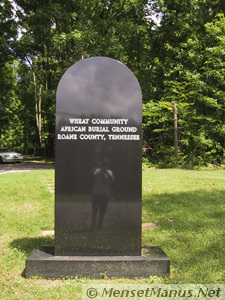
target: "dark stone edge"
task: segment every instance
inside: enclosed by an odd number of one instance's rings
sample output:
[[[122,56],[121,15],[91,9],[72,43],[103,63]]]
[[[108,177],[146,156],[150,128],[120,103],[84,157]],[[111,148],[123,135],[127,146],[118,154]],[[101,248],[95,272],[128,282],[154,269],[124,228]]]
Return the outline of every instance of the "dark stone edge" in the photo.
[[[170,276],[170,261],[164,251],[159,247],[146,247],[142,248],[142,256],[54,256],[54,247],[42,247],[33,250],[26,260],[25,270],[24,274],[26,279],[27,278],[34,276],[42,277],[52,279],[71,277],[89,277],[94,279],[103,278],[104,276],[111,277],[144,278],[151,276]]]

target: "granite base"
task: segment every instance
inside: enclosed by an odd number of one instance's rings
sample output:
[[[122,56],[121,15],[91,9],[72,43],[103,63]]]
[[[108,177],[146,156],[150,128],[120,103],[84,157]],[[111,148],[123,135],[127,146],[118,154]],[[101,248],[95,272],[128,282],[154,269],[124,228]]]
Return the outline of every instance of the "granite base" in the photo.
[[[58,278],[73,277],[79,277],[102,278],[106,275],[108,277],[146,278],[150,276],[169,276],[170,272],[170,260],[160,247],[150,247],[142,248],[142,256],[54,256],[54,247],[42,247],[33,251],[26,260],[25,275],[26,278],[37,276],[54,279]]]

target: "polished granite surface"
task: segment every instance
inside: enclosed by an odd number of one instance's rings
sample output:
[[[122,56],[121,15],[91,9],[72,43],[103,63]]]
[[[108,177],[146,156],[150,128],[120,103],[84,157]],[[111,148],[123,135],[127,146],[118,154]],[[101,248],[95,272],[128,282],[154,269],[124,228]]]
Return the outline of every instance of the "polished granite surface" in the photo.
[[[118,61],[107,57],[92,57],[76,63],[66,71],[59,83],[57,90],[56,115],[56,170],[55,233],[55,255],[141,255],[141,168],[142,146],[142,98],[140,86],[134,74],[124,65]]]

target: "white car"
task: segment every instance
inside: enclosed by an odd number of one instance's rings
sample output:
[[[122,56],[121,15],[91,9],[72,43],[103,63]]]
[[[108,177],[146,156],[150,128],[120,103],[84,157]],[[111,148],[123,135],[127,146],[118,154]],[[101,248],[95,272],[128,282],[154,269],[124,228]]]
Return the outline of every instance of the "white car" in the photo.
[[[13,151],[5,147],[4,148],[0,148],[0,163],[5,163],[9,162],[7,163],[16,162],[21,162],[23,160],[23,156],[19,153]]]

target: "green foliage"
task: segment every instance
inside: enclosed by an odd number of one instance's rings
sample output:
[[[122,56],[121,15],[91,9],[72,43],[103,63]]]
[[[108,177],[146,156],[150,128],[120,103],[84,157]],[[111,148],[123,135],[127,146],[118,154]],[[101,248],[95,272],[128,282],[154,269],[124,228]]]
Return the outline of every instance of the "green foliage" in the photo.
[[[158,78],[158,82],[154,81],[155,88],[152,90],[152,94],[145,100],[143,117],[144,123],[143,129],[145,142],[151,146],[151,150],[147,153],[150,161],[159,165],[163,159],[163,165],[175,165],[174,150],[174,129],[172,107],[175,102],[178,107],[178,133],[179,149],[178,156],[179,165],[185,167],[192,167],[196,165],[223,164],[225,156],[224,131],[224,84],[223,55],[224,15],[215,16],[217,12],[221,11],[221,6],[208,2],[204,4],[200,1],[191,1],[185,2],[159,1],[159,9],[163,14],[156,38],[161,44],[160,49],[158,43],[152,46],[152,52],[154,64],[149,71],[149,77],[154,76]],[[160,69],[161,77],[157,76]]]
[[[225,112],[224,99],[225,93],[224,74],[225,20],[224,16],[225,4],[214,1],[191,0],[174,1],[170,0],[158,1],[133,0],[107,1],[103,0],[79,1],[70,0],[42,1],[15,0],[14,10],[11,1],[6,0],[0,4],[2,21],[0,45],[1,70],[0,75],[1,82],[0,95],[0,137],[2,145],[14,146],[27,153],[37,149],[49,156],[54,155],[55,94],[58,82],[65,71],[74,63],[81,59],[92,56],[107,56],[120,60],[132,70],[139,80],[143,94],[143,132],[144,158],[152,164],[172,166],[190,167],[209,164],[220,165],[225,163]],[[174,104],[178,107],[177,118],[178,160],[175,153],[174,118]],[[154,22],[155,16],[158,16],[158,22]],[[18,33],[19,38],[15,39]]]

